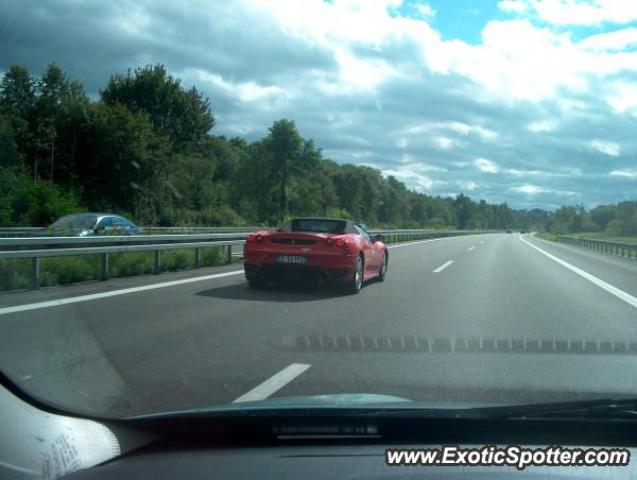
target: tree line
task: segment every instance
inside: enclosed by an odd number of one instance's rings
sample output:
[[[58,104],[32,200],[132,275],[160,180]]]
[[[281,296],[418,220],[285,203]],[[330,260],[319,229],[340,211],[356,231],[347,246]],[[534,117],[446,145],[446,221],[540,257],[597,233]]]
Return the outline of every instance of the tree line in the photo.
[[[265,136],[257,141],[213,135],[215,120],[210,101],[196,87],[186,88],[161,65],[150,65],[112,76],[95,101],[89,98],[80,83],[74,80],[56,64],[50,64],[40,77],[33,76],[24,66],[12,65],[5,73],[0,84],[0,226],[45,225],[60,215],[80,211],[105,211],[121,213],[144,225],[273,225],[296,215],[344,216],[378,227],[420,228],[506,229],[578,228],[559,211],[554,215],[542,210],[515,210],[506,205],[473,200],[462,193],[454,197],[433,196],[409,190],[402,182],[371,167],[339,163],[325,157],[313,140],[302,137],[291,119],[275,120]],[[604,228],[623,219],[619,214],[604,224]]]
[[[562,234],[586,232],[602,232],[611,236],[637,236],[637,201],[623,201],[613,205],[600,205],[588,211],[583,205],[562,207],[552,214],[548,220],[546,226],[547,230],[554,234]]]

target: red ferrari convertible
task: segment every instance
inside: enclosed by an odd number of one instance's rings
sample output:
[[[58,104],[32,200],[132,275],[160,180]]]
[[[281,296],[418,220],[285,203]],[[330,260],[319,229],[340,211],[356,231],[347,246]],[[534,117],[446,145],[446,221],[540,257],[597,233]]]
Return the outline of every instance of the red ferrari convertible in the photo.
[[[286,277],[305,276],[311,275],[324,280],[341,284],[351,293],[359,293],[364,281],[374,278],[384,281],[388,265],[388,252],[381,236],[372,237],[363,225],[348,220],[327,218],[298,218],[276,231],[259,231],[249,235],[244,246],[244,269],[246,278],[250,286],[259,287],[271,280],[281,280]]]

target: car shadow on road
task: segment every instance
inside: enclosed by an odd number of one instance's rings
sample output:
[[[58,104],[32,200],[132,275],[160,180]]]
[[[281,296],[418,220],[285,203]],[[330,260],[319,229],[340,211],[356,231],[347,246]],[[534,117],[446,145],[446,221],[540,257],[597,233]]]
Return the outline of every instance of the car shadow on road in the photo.
[[[329,285],[314,285],[310,284],[285,282],[286,283],[272,283],[257,289],[250,288],[247,283],[242,283],[230,285],[222,286],[197,292],[196,295],[208,297],[236,300],[267,302],[289,302],[293,303],[298,302],[304,302],[321,300],[330,298],[345,297],[349,296],[344,291],[337,286]]]

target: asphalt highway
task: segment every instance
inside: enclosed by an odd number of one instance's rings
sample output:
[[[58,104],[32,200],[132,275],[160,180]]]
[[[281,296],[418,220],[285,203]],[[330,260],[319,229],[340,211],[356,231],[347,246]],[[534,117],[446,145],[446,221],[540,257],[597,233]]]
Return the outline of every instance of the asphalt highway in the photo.
[[[189,409],[269,397],[345,393],[383,393],[434,404],[513,403],[637,395],[637,262],[516,234],[488,234],[392,245],[386,282],[369,282],[358,295],[346,295],[335,289],[282,285],[260,290],[249,290],[239,264],[179,273],[123,279],[0,296],[0,369],[30,395],[67,410],[106,416],[129,416],[160,411]]]

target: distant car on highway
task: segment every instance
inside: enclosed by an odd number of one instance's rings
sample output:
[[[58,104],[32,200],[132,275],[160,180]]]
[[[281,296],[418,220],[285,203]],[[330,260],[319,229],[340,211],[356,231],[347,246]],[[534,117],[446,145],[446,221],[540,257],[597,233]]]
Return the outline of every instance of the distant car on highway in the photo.
[[[103,213],[82,213],[63,216],[46,229],[46,234],[52,236],[78,236],[115,235],[135,235],[143,233],[143,229],[124,217],[118,215]]]
[[[512,230],[508,229],[506,231],[507,234],[511,234],[512,232]]]
[[[292,276],[310,276],[339,284],[350,293],[358,293],[366,281],[375,278],[384,282],[388,265],[388,251],[381,235],[373,236],[369,233],[364,225],[349,220],[330,218],[298,218],[276,231],[259,231],[249,235],[244,246],[244,269],[246,278],[250,286],[259,287],[272,280],[276,281]]]

